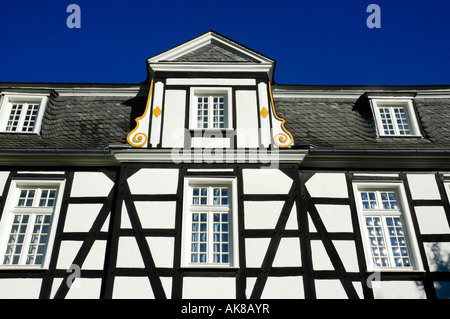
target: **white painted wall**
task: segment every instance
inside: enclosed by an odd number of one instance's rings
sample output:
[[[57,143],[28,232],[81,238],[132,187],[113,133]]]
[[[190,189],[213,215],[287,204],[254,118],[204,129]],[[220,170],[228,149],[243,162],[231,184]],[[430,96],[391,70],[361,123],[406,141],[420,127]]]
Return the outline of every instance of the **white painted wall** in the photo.
[[[418,207],[415,207],[416,214],[421,234],[449,234],[450,230],[444,208],[439,206],[422,206]]]
[[[292,179],[278,169],[268,169],[243,169],[242,172],[243,174],[244,194],[288,194],[289,191],[292,185]]]
[[[99,172],[75,172],[73,182],[71,193],[70,197],[88,197],[107,196],[111,190],[114,184],[114,182],[110,179],[103,173]]]
[[[274,229],[279,218],[284,202],[285,201],[244,201],[244,225],[245,229]]]
[[[352,223],[350,207],[347,205],[329,205],[317,204],[315,206],[328,232],[353,232],[353,228]]]
[[[236,299],[236,278],[220,277],[183,277],[183,290],[182,295],[183,299]]]
[[[306,183],[307,189],[312,197],[319,197],[340,198],[344,198],[348,197],[347,187],[345,175],[344,173],[315,173]]]
[[[164,106],[163,126],[162,143],[162,147],[175,147],[182,148],[184,145],[184,133],[186,110],[186,90],[166,90],[166,94]],[[152,119],[155,119],[154,115]]]
[[[236,93],[236,115],[237,121],[236,125],[237,143],[238,148],[257,148],[259,145],[258,133],[257,102],[256,91],[251,91],[237,90]]]
[[[411,192],[412,199],[440,199],[440,195],[434,174],[407,174],[407,180],[408,178],[409,185]]]
[[[268,276],[264,289],[261,296],[261,299],[304,299],[303,277],[298,276],[274,277]],[[254,285],[257,279],[253,277],[248,277],[247,280],[246,294],[247,298],[250,298]]]
[[[41,289],[42,279],[28,278],[2,278],[0,281],[0,299],[38,299]]]
[[[176,194],[178,185],[178,169],[161,169],[143,168],[137,172],[127,180],[130,189],[133,194]]]
[[[377,286],[374,286],[373,291],[375,299],[422,299],[426,298],[423,286],[421,282],[409,281],[383,281],[377,282]]]
[[[69,204],[68,207],[67,214],[64,226],[64,232],[88,232],[91,228],[101,209],[104,204]]]
[[[171,229],[175,228],[175,224],[176,202],[152,201],[141,202],[139,201],[135,201],[134,204],[136,208],[141,225],[143,229]]]

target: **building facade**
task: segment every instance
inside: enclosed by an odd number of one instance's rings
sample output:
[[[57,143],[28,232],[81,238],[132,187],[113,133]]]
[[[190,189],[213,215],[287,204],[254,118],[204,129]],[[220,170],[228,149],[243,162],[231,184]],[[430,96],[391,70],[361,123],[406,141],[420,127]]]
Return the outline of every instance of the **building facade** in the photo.
[[[148,79],[141,84],[0,83],[0,298],[111,298],[188,299],[203,298],[232,299],[316,299],[450,298],[450,114],[450,86],[307,86],[274,84],[275,61],[215,32],[211,31],[147,60]]]

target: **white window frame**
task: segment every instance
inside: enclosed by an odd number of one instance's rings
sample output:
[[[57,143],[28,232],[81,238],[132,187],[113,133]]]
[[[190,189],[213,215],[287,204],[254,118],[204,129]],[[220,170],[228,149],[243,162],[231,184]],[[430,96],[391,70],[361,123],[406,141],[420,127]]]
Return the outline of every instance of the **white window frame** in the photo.
[[[55,237],[56,229],[60,213],[65,183],[65,180],[12,180],[2,216],[0,222],[0,269],[48,269]],[[52,215],[49,233],[44,257],[41,265],[29,265],[25,264],[25,258],[29,244],[29,238],[25,238],[25,243],[21,252],[21,263],[7,265],[3,264],[6,250],[15,214],[22,214],[27,213],[32,216],[36,214],[50,214]],[[30,207],[17,207],[20,191],[23,188],[43,189],[50,188],[55,188],[57,191],[55,202],[53,209],[46,207],[40,207],[36,206]],[[35,196],[35,201],[39,201],[38,196]],[[31,232],[27,229],[27,236]],[[33,225],[30,223],[29,228]]]
[[[49,94],[34,94],[14,93],[6,92],[1,96],[0,107],[0,133],[21,134],[39,134],[41,130],[43,118],[45,111],[49,98]],[[38,104],[39,106],[34,126],[32,131],[28,131],[24,132],[21,130],[25,121],[26,111],[27,110],[23,109],[22,110],[19,121],[18,129],[15,131],[8,131],[6,130],[12,107],[13,104],[17,104],[19,103],[29,105],[33,105]]]
[[[378,136],[385,137],[422,137],[414,108],[412,99],[403,99],[381,98],[373,98],[371,99],[374,117],[376,121],[377,132]],[[399,129],[394,117],[392,117],[392,122],[394,134],[386,134],[384,129],[380,112],[380,108],[390,108],[392,116],[394,116],[392,109],[396,107],[400,107],[404,108],[409,127],[410,134],[400,134]]]
[[[415,271],[423,271],[423,264],[421,259],[415,232],[404,187],[401,181],[389,182],[365,181],[363,182],[354,182],[353,187],[359,223],[368,271],[374,271],[383,272],[392,271],[396,272]],[[394,267],[396,266],[384,267],[375,265],[373,261],[368,232],[365,219],[366,216],[396,217],[400,216],[407,245],[411,266],[409,267]],[[361,197],[361,192],[382,192],[386,191],[395,193],[397,197],[397,202],[401,207],[397,210],[385,210],[381,208],[376,209],[364,210]],[[389,237],[385,231],[385,238],[384,238],[389,255],[391,254],[391,247],[387,240]]]
[[[236,178],[232,177],[217,178],[205,177],[186,177],[184,181],[184,202],[183,206],[182,239],[181,266],[191,268],[237,268],[239,264],[238,243],[238,225],[237,202],[237,195]],[[228,218],[229,230],[228,236],[229,238],[229,263],[214,263],[212,260],[212,241],[208,237],[208,253],[209,263],[195,263],[191,262],[192,214],[199,211],[209,212],[212,217],[215,208],[219,211],[229,210]],[[229,204],[228,208],[220,205],[213,207],[215,205],[210,205],[203,207],[191,205],[193,201],[192,190],[195,187],[225,187],[229,190],[228,194]],[[208,235],[212,235],[212,221],[208,221]]]
[[[232,107],[232,89],[229,87],[192,87],[190,91],[190,114],[189,129],[194,130],[215,130],[220,131],[230,129],[232,129],[232,120],[233,116]],[[211,99],[216,96],[224,96],[224,128],[213,128],[213,104],[211,101]],[[198,106],[197,97],[209,97],[208,112],[208,128],[198,128],[197,116]]]

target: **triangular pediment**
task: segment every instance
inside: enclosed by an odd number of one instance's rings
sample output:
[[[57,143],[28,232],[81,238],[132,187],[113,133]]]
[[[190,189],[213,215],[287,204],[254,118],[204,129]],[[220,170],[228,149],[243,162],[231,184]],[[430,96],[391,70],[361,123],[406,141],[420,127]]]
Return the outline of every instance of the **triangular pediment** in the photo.
[[[172,71],[176,70],[181,71],[195,71],[199,70],[204,71],[215,67],[217,71],[244,71],[267,72],[271,78],[275,61],[255,51],[213,31],[208,32],[153,57],[148,59],[147,61],[151,71],[163,70],[168,71]]]

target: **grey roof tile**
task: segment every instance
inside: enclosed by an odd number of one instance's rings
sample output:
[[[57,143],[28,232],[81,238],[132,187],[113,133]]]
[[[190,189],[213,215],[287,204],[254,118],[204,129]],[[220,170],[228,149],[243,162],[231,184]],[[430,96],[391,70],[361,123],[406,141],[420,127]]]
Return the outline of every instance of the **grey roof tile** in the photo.
[[[286,119],[285,127],[293,134],[296,145],[312,145],[317,148],[350,149],[391,149],[450,148],[450,131],[449,127],[450,119],[450,99],[415,99],[415,104],[423,132],[425,137],[377,137],[375,123],[367,100],[333,99],[276,98],[274,102],[278,115]]]
[[[255,62],[246,57],[245,57],[220,46],[212,43],[210,43],[180,57],[179,57],[173,61],[178,62]]]

